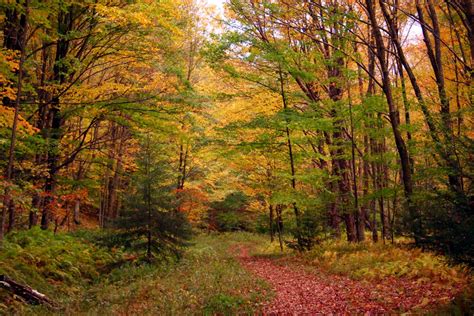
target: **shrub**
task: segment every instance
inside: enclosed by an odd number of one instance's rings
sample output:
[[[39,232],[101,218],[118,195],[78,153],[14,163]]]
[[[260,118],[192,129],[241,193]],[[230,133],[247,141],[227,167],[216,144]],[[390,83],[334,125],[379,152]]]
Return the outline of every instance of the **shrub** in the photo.
[[[248,210],[249,202],[249,198],[243,193],[238,191],[228,194],[222,201],[216,201],[211,203],[208,214],[208,222],[210,227],[219,231],[249,231],[253,230]]]

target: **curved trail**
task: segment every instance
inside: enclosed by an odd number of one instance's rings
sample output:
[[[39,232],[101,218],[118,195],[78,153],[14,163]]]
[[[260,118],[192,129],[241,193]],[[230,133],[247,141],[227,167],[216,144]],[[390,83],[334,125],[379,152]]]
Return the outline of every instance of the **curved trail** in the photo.
[[[317,270],[313,273],[306,272],[303,266],[296,264],[286,265],[282,263],[278,263],[273,259],[249,256],[248,248],[240,245],[238,259],[244,267],[260,278],[268,282],[276,293],[274,299],[263,306],[262,312],[266,315],[297,314],[384,314],[412,310],[417,307],[421,311],[426,308],[431,308],[440,302],[452,300],[458,289],[435,289],[428,283],[421,284],[408,279],[396,278],[385,278],[380,281],[371,283],[352,280],[346,277],[328,274]]]

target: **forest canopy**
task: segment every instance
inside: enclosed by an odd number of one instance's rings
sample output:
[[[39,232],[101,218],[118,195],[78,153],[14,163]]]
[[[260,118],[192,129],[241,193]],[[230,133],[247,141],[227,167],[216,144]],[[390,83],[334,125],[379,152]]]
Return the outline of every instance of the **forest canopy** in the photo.
[[[469,1],[438,3],[430,1],[294,1],[230,1],[225,5],[226,18],[218,23],[203,4],[194,1],[36,2],[31,0],[3,2],[2,95],[3,198],[1,236],[7,231],[40,225],[44,229],[81,224],[81,217],[90,222],[97,220],[101,227],[118,218],[135,183],[130,179],[140,168],[136,162],[143,149],[139,140],[151,129],[156,135],[153,142],[162,156],[157,163],[163,165],[163,190],[175,191],[179,210],[187,213],[191,221],[202,227],[209,225],[208,209],[231,192],[245,192],[256,221],[259,214],[280,210],[301,247],[322,230],[337,237],[344,232],[349,241],[364,241],[366,231],[371,231],[373,241],[401,235],[412,236],[417,244],[437,247],[467,261],[472,254],[472,117],[472,10]],[[308,217],[315,219],[318,233],[303,233]]]

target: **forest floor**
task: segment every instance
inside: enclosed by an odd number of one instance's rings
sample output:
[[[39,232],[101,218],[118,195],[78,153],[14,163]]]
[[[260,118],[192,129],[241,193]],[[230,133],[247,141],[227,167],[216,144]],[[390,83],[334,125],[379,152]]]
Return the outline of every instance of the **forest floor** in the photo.
[[[290,259],[283,257],[250,255],[249,247],[241,245],[234,248],[234,252],[243,266],[259,278],[268,282],[275,293],[275,297],[263,305],[263,313],[271,315],[280,314],[350,314],[384,314],[396,312],[415,311],[422,312],[448,302],[453,300],[461,291],[461,286],[441,288],[434,282],[420,282],[417,278],[400,277],[385,277],[379,280],[354,280],[346,276],[336,275],[315,267],[309,267],[301,260]]]
[[[126,264],[103,273],[103,263],[115,260],[107,251],[91,244],[78,235],[60,234],[38,230],[30,230],[9,238],[0,257],[0,274],[6,274],[46,294],[57,302],[61,308],[56,311],[24,304],[0,290],[0,314],[47,315],[55,314],[64,315],[205,315],[266,314],[385,314],[409,312],[422,313],[428,310],[435,314],[470,314],[474,311],[472,292],[466,290],[472,282],[470,275],[463,267],[449,265],[442,257],[400,245],[348,244],[344,242],[333,242],[321,245],[302,255],[286,248],[281,253],[277,244],[269,242],[267,236],[247,233],[197,234],[179,261],[170,260],[154,264]]]

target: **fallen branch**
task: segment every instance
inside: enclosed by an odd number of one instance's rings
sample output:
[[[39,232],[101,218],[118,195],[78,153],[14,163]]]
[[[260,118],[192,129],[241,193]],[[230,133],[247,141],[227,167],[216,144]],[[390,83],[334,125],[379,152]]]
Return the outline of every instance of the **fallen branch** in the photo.
[[[58,305],[50,299],[44,294],[41,293],[28,286],[23,285],[4,275],[0,275],[0,286],[16,295],[20,297],[29,304],[38,305],[40,304],[55,308]]]

